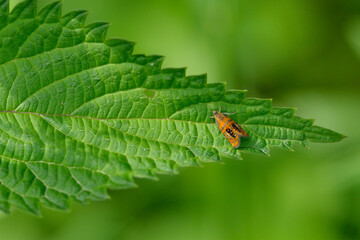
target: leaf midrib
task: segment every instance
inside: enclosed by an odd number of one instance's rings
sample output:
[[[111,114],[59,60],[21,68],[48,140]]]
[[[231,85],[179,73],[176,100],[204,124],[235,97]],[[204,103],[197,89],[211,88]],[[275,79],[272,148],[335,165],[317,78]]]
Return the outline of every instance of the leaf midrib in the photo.
[[[189,123],[193,124],[206,125],[214,125],[215,123],[198,122],[182,120],[178,119],[166,118],[99,118],[87,116],[74,115],[68,114],[50,114],[44,113],[30,112],[8,111],[0,111],[0,113],[10,113],[15,114],[34,115],[38,116],[57,117],[68,117],[81,118],[93,120],[102,121],[101,122],[109,120],[150,120],[167,121],[171,121]],[[282,126],[261,124],[248,124],[245,122],[240,125],[247,126],[257,126],[272,127],[276,127],[291,130],[309,132],[304,130],[305,126],[303,128],[299,129],[291,128]],[[282,140],[284,139],[279,139]]]
[[[0,111],[0,113],[9,113],[16,114],[33,115],[39,116],[56,117],[66,117],[83,118],[93,120],[103,121],[112,120],[159,120],[163,121],[165,120],[181,122],[188,123],[204,125],[211,125],[216,123],[214,123],[196,122],[183,120],[167,118],[97,118],[88,116],[84,116],[65,114],[51,114],[43,113],[29,112],[9,111]]]

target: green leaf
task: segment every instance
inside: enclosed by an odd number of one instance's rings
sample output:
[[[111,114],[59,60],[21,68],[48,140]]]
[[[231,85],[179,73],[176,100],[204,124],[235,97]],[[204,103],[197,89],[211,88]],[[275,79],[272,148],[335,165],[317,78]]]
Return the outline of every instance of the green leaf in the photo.
[[[106,39],[107,23],[99,22],[85,25],[86,11],[73,11],[61,17],[61,2],[53,2],[37,13],[36,1],[31,0],[20,3],[9,13],[8,0],[0,0],[0,209],[8,213],[11,206],[36,214],[40,214],[40,205],[63,210],[68,209],[71,200],[83,203],[94,200],[108,199],[107,190],[134,187],[134,177],[156,178],[156,174],[174,174],[179,166],[197,166],[204,162],[218,162],[224,157],[240,159],[240,152],[252,152],[268,154],[271,147],[290,149],[297,143],[306,145],[308,141],[319,142],[335,142],[341,140],[343,136],[330,130],[312,125],[313,121],[294,117],[294,108],[272,108],[271,100],[245,98],[245,91],[236,90],[226,91],[223,83],[207,84],[206,75],[186,76],[185,69],[162,69],[163,56],[132,55],[133,43],[119,39]],[[212,111],[221,109],[226,112],[237,112],[232,116],[248,133],[250,137],[242,140],[240,149],[234,149],[218,130],[211,117]]]

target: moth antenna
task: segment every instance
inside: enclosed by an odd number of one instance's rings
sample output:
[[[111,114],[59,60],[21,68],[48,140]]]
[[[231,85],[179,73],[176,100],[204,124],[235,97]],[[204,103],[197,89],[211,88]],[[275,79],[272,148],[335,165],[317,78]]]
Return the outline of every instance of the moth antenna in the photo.
[[[233,112],[235,113],[222,113],[228,115],[233,115],[237,113],[238,112]]]

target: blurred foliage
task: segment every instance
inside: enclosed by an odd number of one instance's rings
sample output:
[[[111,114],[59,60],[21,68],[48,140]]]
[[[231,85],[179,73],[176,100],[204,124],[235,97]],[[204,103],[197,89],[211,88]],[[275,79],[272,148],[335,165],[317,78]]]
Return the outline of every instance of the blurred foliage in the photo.
[[[78,8],[89,10],[88,21],[105,20],[112,23],[109,35],[138,42],[134,52],[150,54],[161,54],[166,56],[165,66],[177,67],[188,66],[188,74],[208,73],[211,82],[227,81],[229,88],[248,89],[251,96],[274,98],[274,105],[298,106],[298,114],[305,117],[315,117],[316,124],[336,130],[348,136],[344,141],[331,145],[311,144],[311,151],[299,148],[294,152],[272,151],[272,158],[250,155],[245,157],[246,161],[226,161],[224,165],[208,164],[203,168],[182,169],[178,176],[161,176],[159,182],[140,180],[138,189],[111,192],[112,200],[83,206],[74,204],[71,213],[63,213],[46,210],[43,218],[35,218],[20,212],[0,217],[0,239],[37,239],[74,239],[78,240],[113,239],[198,239],[216,240],[231,239],[296,239],[360,239],[360,129],[358,125],[360,117],[360,2],[356,0],[263,0],[257,1],[235,0],[131,0],[63,0],[64,12]],[[45,5],[49,0],[42,0],[39,5]]]

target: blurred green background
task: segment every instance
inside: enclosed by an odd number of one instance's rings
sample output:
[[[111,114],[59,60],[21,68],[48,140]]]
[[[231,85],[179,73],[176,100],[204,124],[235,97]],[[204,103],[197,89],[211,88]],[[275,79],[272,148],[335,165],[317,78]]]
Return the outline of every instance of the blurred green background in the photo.
[[[354,0],[176,0],[63,0],[64,13],[74,9],[89,9],[88,22],[103,20],[112,22],[108,37],[119,37],[137,42],[135,53],[166,55],[165,67],[188,67],[188,74],[208,73],[209,82],[227,81],[228,88],[248,89],[250,97],[274,98],[274,105],[297,107],[299,116],[316,119],[315,123],[347,135],[347,139],[335,144],[311,144],[310,151],[299,146],[295,152],[272,151],[272,157],[245,155],[243,161],[227,161],[223,164],[208,164],[204,167],[182,169],[180,174],[175,176],[160,176],[160,181],[138,180],[139,188],[121,191],[110,191],[111,200],[92,203],[86,206],[73,204],[69,214],[45,209],[43,218],[33,217],[16,210],[10,216],[0,215],[0,240],[44,240],[88,240],[143,239],[250,240],[278,239],[305,240],[360,239],[360,97],[360,0]],[[50,2],[42,0],[40,6]],[[13,6],[17,1],[10,1]]]

